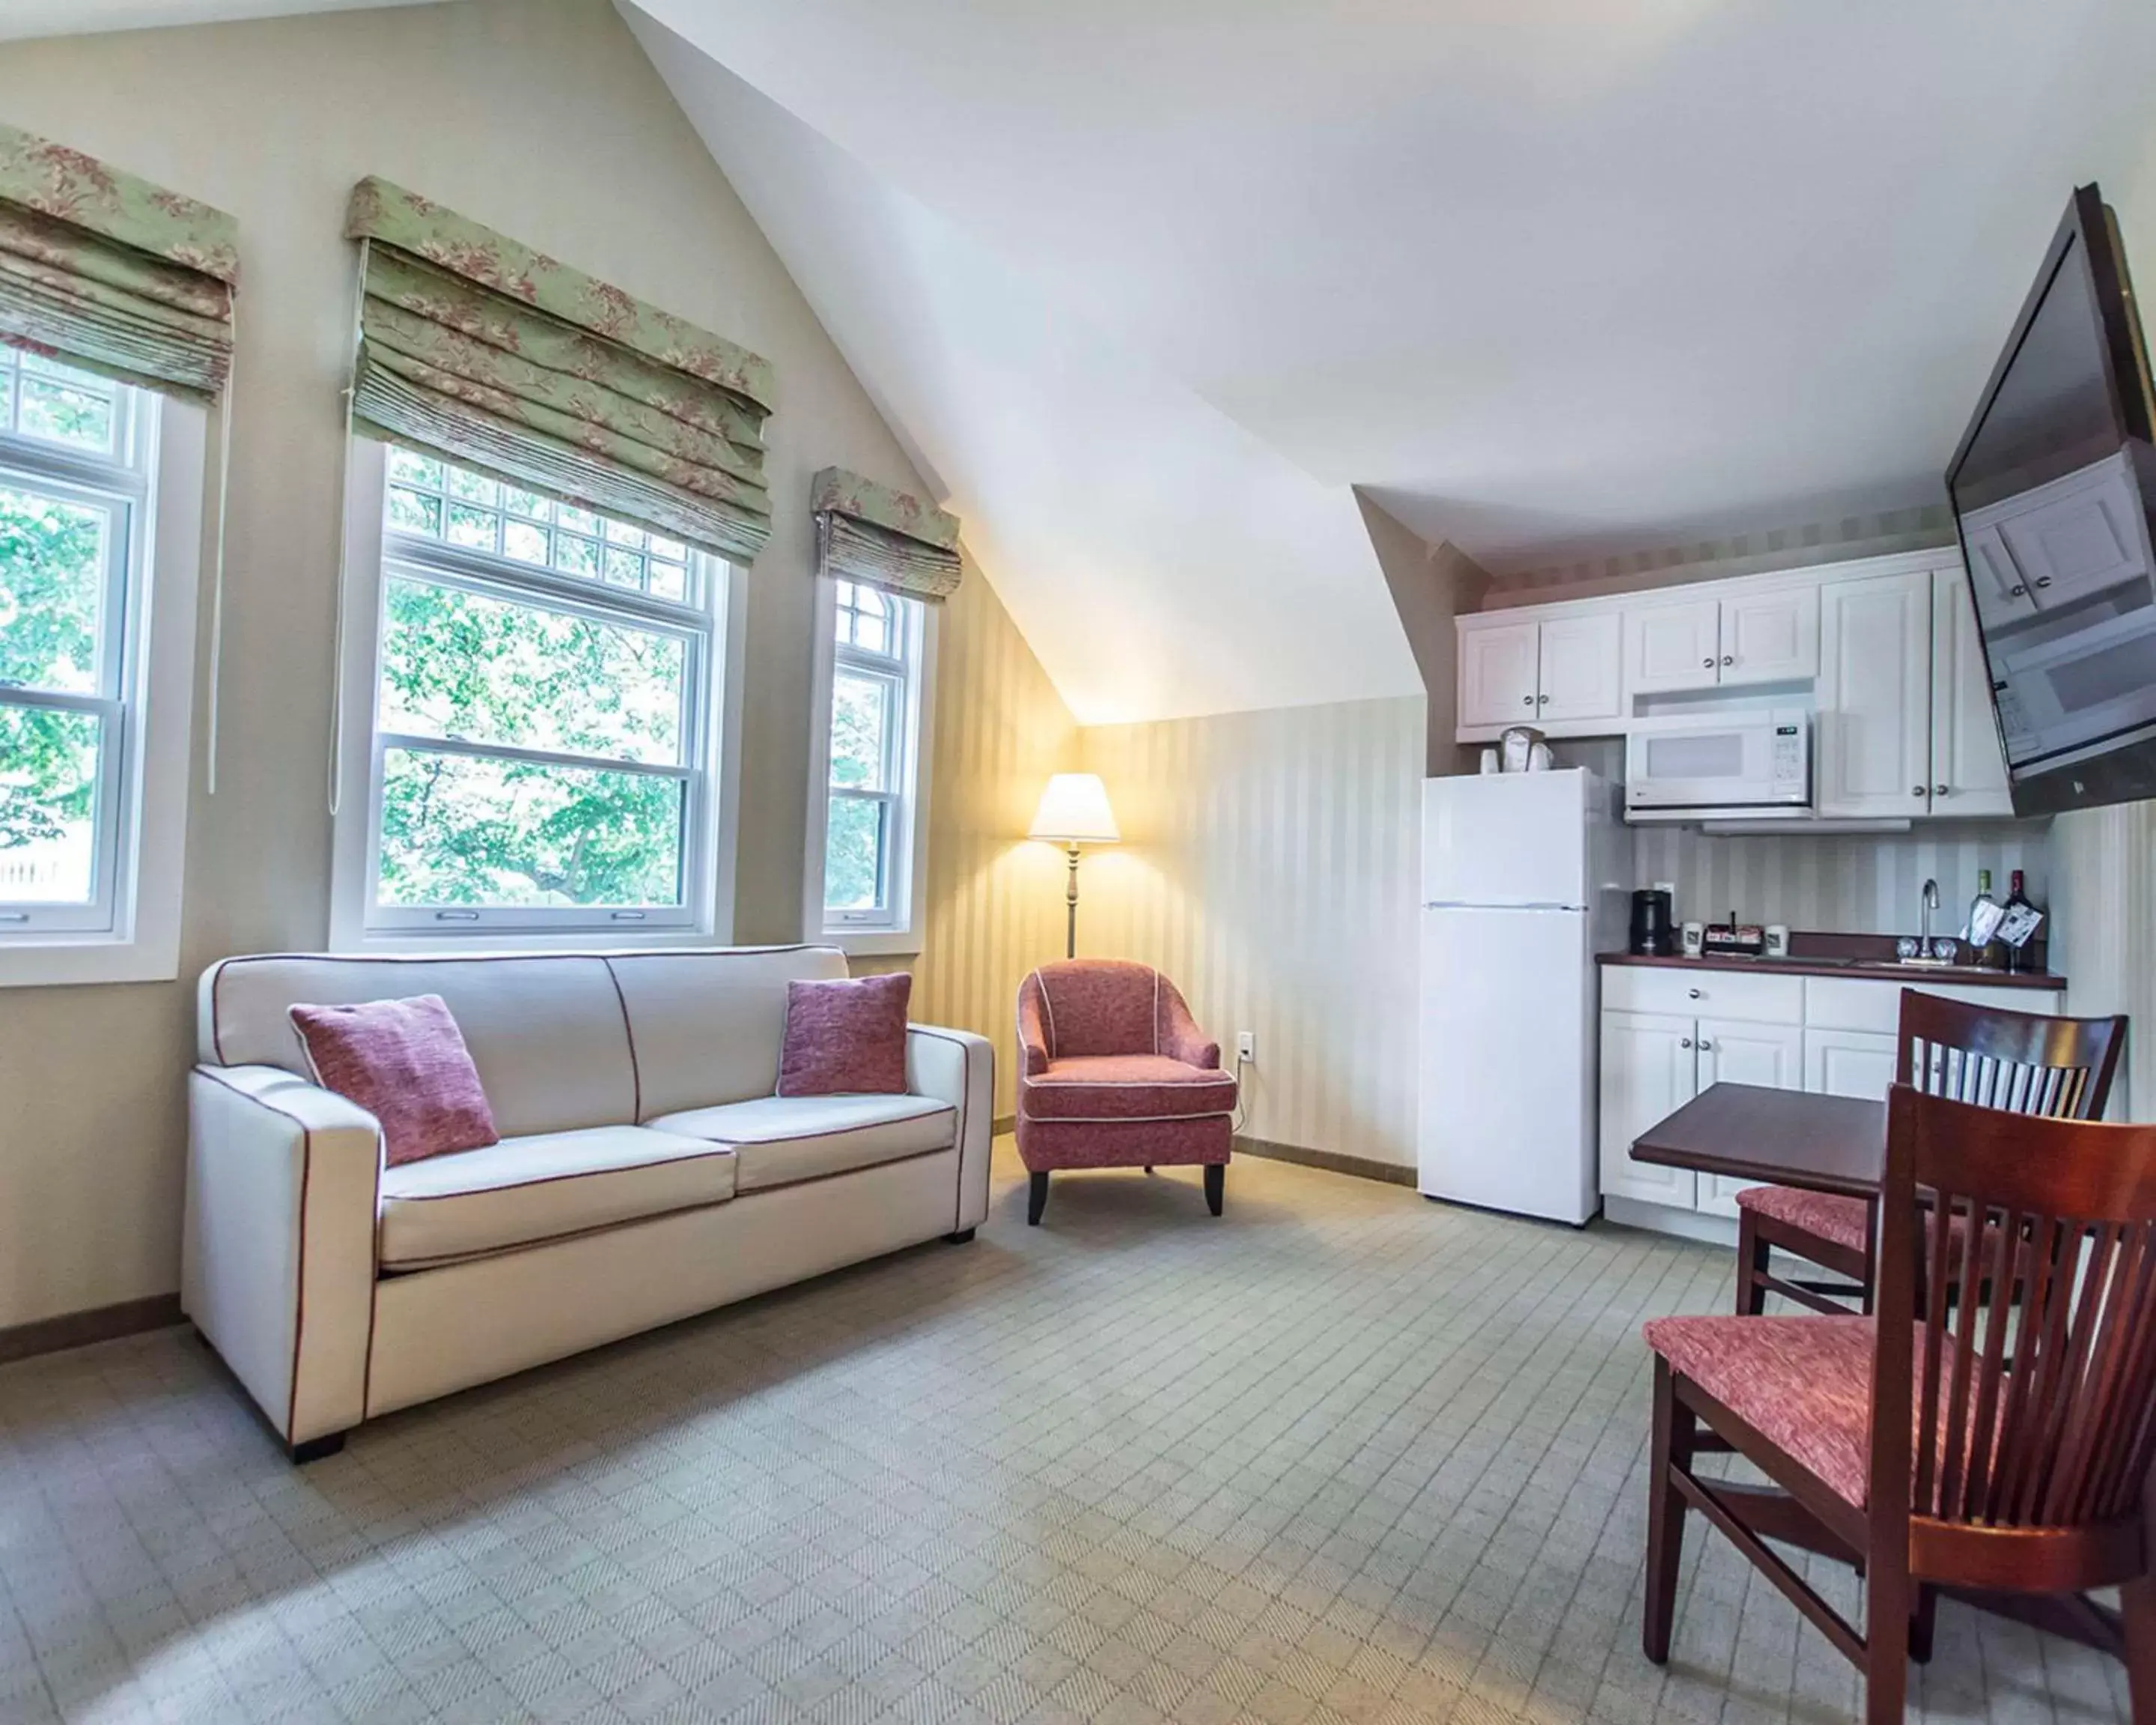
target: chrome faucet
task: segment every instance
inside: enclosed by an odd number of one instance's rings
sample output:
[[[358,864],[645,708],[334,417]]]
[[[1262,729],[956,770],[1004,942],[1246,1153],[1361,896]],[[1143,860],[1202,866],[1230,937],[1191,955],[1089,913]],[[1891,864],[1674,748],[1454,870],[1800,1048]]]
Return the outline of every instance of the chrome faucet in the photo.
[[[1921,936],[1922,945],[1920,957],[1930,957],[1933,932],[1933,916],[1940,906],[1939,887],[1935,878],[1926,878],[1921,891]]]

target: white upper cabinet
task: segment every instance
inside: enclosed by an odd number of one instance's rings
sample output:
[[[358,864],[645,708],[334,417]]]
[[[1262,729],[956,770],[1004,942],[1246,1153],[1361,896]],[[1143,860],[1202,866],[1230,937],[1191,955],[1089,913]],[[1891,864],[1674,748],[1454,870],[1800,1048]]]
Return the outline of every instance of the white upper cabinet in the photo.
[[[1570,726],[1576,735],[1597,723],[1611,729],[1621,715],[1619,616],[1613,611],[1562,616],[1544,621],[1463,626],[1459,632],[1459,727],[1463,731],[1522,724]]]
[[[1933,574],[1919,571],[1827,583],[1820,591],[1822,647],[1815,739],[1815,804],[1821,815],[1853,818],[1912,817],[1930,810],[1930,669]]]
[[[1637,606],[1625,611],[1625,694],[1631,696],[1730,685],[1813,680],[1819,671],[1819,589],[1805,585],[1684,603]]]
[[[1720,602],[1711,599],[1687,603],[1646,606],[1624,612],[1625,685],[1627,695],[1709,687],[1717,684],[1720,653]]]
[[[1974,560],[1979,566],[1979,595],[1986,617],[1999,620],[2057,606],[2128,581],[2143,580],[2147,573],[2146,537],[2128,452],[2123,450],[2066,476],[1971,513],[1967,521]]]
[[[1541,624],[1532,622],[1460,630],[1459,700],[1460,726],[1498,726],[1533,722],[1537,702]]]
[[[1620,619],[1614,613],[1551,619],[1540,625],[1539,671],[1536,723],[1542,724],[1616,718],[1621,715]]]
[[[1719,678],[1722,685],[1810,680],[1816,677],[1820,668],[1820,616],[1819,588],[1810,586],[1763,592],[1723,600],[1721,604]]]
[[[1967,583],[1958,569],[1938,569],[1933,573],[1932,625],[1931,814],[1945,817],[2010,817],[2013,812],[2007,770],[1992,709],[1988,675]]]

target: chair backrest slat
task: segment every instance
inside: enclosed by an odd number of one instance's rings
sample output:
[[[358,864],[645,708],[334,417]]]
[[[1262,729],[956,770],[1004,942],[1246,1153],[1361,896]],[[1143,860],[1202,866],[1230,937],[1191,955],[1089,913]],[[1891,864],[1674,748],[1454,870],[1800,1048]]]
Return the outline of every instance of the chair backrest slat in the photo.
[[[2076,1118],[2098,1118],[2104,1110],[2123,1045],[2127,1023],[2125,1017],[2078,1019],[1984,1008],[1906,988],[1901,996],[1896,1081],[1969,1103],[2017,1113]]]
[[[2019,1114],[1897,1085],[1892,1092],[1875,1388],[1874,1491],[1908,1481],[1916,1514],[1942,1522],[2049,1530],[2113,1522],[2135,1512],[2156,1451],[2156,1128]],[[1919,1288],[1951,1289],[1954,1297],[1924,1298]]]

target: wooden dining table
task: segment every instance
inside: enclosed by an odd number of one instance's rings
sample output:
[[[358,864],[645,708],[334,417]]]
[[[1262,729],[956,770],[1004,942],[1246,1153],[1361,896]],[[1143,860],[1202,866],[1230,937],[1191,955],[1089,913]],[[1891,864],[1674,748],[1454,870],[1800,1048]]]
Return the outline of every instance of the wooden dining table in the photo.
[[[1887,1106],[1884,1101],[1718,1082],[1636,1137],[1630,1151],[1635,1160],[1753,1183],[1767,1183],[1877,1200],[1884,1189]],[[2024,1594],[1943,1587],[1942,1594],[2123,1658],[2124,1646],[2118,1613],[2082,1594]],[[1793,1508],[1779,1487],[1732,1483],[1716,1488],[1732,1514],[1757,1535],[1851,1561],[1855,1555],[1820,1540],[1819,1523]]]

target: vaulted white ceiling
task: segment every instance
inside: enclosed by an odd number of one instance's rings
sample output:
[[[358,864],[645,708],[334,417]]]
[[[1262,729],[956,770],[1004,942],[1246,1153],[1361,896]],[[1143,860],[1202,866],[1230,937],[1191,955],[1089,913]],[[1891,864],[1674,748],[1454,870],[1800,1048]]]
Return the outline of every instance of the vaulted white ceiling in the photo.
[[[2100,179],[2140,257],[2156,257],[2156,4],[2128,0],[616,0],[670,85],[928,478],[966,518],[968,542],[1081,718],[1140,717],[1388,693],[1418,686],[1348,488],[1358,484],[1430,540],[1449,538],[1499,571],[1939,501],[1939,475],[2073,184]],[[304,8],[306,0],[17,0],[37,16]]]
[[[0,39],[172,26],[307,13],[424,3],[438,3],[438,0],[0,0]]]

